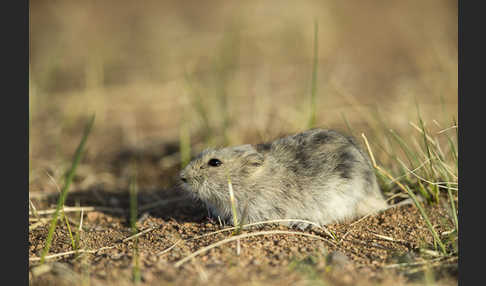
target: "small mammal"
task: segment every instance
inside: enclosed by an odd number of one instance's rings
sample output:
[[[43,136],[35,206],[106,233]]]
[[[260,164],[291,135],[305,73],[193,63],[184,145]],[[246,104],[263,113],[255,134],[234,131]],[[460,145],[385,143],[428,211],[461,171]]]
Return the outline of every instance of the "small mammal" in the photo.
[[[353,138],[341,134],[334,130],[312,129],[301,133],[278,139],[272,142],[253,145],[245,145],[216,149],[207,149],[194,158],[180,173],[182,188],[205,203],[214,214],[231,223],[232,215],[228,183],[228,177],[230,178],[236,200],[238,218],[245,216],[244,220],[248,223],[275,219],[294,219],[307,220],[322,225],[331,223],[348,221],[384,209],[388,207],[378,186],[373,167],[367,155]]]

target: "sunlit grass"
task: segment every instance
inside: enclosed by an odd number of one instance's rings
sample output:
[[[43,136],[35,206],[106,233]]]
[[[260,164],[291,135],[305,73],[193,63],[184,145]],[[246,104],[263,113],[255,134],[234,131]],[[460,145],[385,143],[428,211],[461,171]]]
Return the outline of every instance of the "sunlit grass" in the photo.
[[[401,165],[404,172],[398,173],[392,168],[388,169],[380,166],[374,160],[374,165],[380,175],[387,178],[387,184],[396,185],[413,200],[434,239],[434,244],[432,248],[437,249],[444,255],[457,255],[455,247],[451,245],[447,245],[437,232],[428,217],[426,209],[417,196],[418,194],[425,199],[422,203],[438,203],[442,200],[448,200],[451,216],[449,221],[455,226],[455,235],[457,235],[458,226],[456,202],[458,194],[457,173],[457,145],[453,144],[453,140],[448,136],[446,141],[438,136],[444,136],[443,130],[436,131],[434,135],[427,128],[417,108],[418,125],[412,122],[410,124],[413,136],[404,137],[393,131],[389,131],[394,144],[398,144],[401,155],[392,150],[390,154],[393,161],[392,165]],[[373,158],[368,141],[365,140],[370,153]],[[408,165],[399,158],[407,158]],[[456,128],[455,121],[448,124]],[[455,239],[447,240],[452,243]]]

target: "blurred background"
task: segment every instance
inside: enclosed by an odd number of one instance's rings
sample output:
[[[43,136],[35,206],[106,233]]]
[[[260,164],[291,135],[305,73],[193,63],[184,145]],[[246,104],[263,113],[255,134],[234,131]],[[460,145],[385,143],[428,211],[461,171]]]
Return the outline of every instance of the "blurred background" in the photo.
[[[88,149],[75,184],[76,188],[88,188],[94,184],[104,184],[105,189],[120,187],[116,182],[124,173],[125,159],[135,152],[152,164],[142,174],[140,184],[144,188],[168,186],[184,158],[183,145],[195,154],[206,147],[260,142],[316,126],[341,130],[357,136],[365,132],[374,144],[380,144],[385,130],[392,129],[404,135],[417,132],[411,126],[419,114],[428,125],[438,130],[449,127],[457,116],[458,40],[458,1],[441,0],[377,1],[133,1],[30,1],[30,179],[32,192],[53,189],[52,185],[44,184],[46,170],[59,178],[69,165],[85,124],[92,114],[97,114],[94,129],[88,140]],[[316,112],[315,124],[308,124],[313,108]],[[378,158],[386,164],[386,157],[377,149]],[[313,75],[316,83],[313,100]]]

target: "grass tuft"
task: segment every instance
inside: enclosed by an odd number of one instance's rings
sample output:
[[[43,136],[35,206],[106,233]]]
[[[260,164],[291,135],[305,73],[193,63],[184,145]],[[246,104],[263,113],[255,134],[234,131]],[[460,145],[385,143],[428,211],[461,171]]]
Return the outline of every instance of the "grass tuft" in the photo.
[[[61,210],[61,216],[64,218],[66,226],[67,227],[73,250],[76,250],[77,248],[77,243],[74,237],[73,236],[69,222],[69,221],[64,211],[64,205]],[[47,172],[46,173],[46,174],[55,186],[59,193],[61,193],[61,191],[58,184],[56,182],[54,178]]]
[[[73,161],[71,167],[67,173],[64,186],[60,194],[58,201],[57,206],[52,218],[45,246],[41,255],[40,263],[43,264],[44,263],[46,254],[48,253],[53,239],[53,235],[56,227],[60,212],[64,205],[65,200],[71,183],[73,179],[78,165],[81,160],[83,153],[85,144],[92,128],[95,119],[95,115],[93,115],[88,123],[85,128],[83,136],[76,150]]]
[[[362,134],[366,146],[372,160],[372,164],[381,176],[390,180],[390,183],[394,183],[405,193],[410,197],[418,209],[427,226],[434,240],[434,248],[439,249],[442,254],[446,256],[455,254],[455,251],[448,247],[449,243],[442,240],[429,218],[423,206],[412,189],[414,189],[424,198],[426,202],[438,203],[441,197],[446,197],[450,204],[452,216],[452,220],[456,230],[458,226],[457,219],[457,211],[455,205],[455,197],[452,190],[458,191],[450,185],[457,184],[457,173],[454,173],[456,161],[453,154],[457,154],[455,145],[451,144],[452,139],[448,138],[449,147],[448,154],[441,148],[439,138],[433,138],[431,133],[427,129],[425,123],[422,119],[417,106],[419,126],[411,123],[412,127],[420,133],[421,140],[415,141],[415,148],[410,147],[406,140],[395,132],[391,132],[393,140],[400,146],[411,167],[407,167],[405,163],[401,161],[399,154],[393,154],[393,160],[399,163],[407,173],[393,177],[392,171],[388,171],[384,168],[378,165],[375,159],[366,136]],[[412,140],[416,138],[410,137],[406,139]]]

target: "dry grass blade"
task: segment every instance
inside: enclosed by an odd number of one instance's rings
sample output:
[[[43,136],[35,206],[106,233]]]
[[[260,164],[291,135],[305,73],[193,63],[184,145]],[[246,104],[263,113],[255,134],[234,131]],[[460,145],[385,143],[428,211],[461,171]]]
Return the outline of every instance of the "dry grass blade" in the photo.
[[[283,222],[300,222],[306,224],[312,225],[318,228],[323,230],[324,232],[335,240],[337,239],[335,235],[331,232],[324,226],[322,226],[316,223],[311,221],[298,219],[294,219],[290,218],[291,219],[281,219],[271,220],[256,222],[248,224],[243,225],[243,228],[249,228],[247,227],[263,224],[267,224]]]
[[[404,163],[398,158],[395,159],[402,165],[402,166],[407,172],[404,174],[393,179],[390,183],[394,183],[399,180],[407,176],[412,173],[415,175],[414,171],[415,172],[424,167],[429,161],[429,159],[427,159],[414,169],[412,170],[408,169]]]
[[[230,242],[244,238],[255,236],[268,235],[280,234],[299,235],[310,237],[325,241],[334,245],[334,243],[330,241],[319,236],[300,232],[284,231],[277,230],[275,231],[265,231],[243,234],[239,235],[228,238],[220,241],[198,250],[190,255],[178,261],[175,265],[175,267],[180,267],[184,263],[198,255],[207,251],[211,249]]]
[[[371,234],[377,237],[388,241],[397,242],[403,242],[402,240],[398,240],[388,236],[378,234],[371,232]]]
[[[153,227],[151,227],[143,231],[137,233],[133,235],[122,240],[122,242],[126,242],[133,239],[143,235],[144,234],[148,233],[148,232],[152,231],[158,227],[155,226]]]
[[[55,254],[49,255],[42,257],[31,257],[30,256],[29,261],[39,261],[43,259],[51,259],[60,257],[74,254],[79,253],[90,252],[88,251],[83,249],[79,249],[77,250],[69,251]]]
[[[98,249],[88,250],[90,249],[80,249],[49,255],[44,257],[44,259],[51,259],[69,255],[80,253],[96,253],[100,251],[114,248],[118,244],[116,244],[109,246],[105,246]],[[123,243],[131,240],[149,232],[157,228],[158,227],[152,227],[133,235],[132,235],[126,238],[121,241]],[[38,261],[42,259],[41,257],[31,257],[30,256],[29,261]]]
[[[397,193],[393,195],[392,195],[385,200],[389,203],[394,199],[398,197],[404,198],[404,199],[408,198],[408,195],[403,193]]]
[[[239,225],[239,221],[237,215],[236,205],[236,201],[230,177],[228,175],[228,180],[227,178],[228,184],[228,188],[230,197],[230,201],[232,209],[233,219],[233,223],[236,228],[235,231],[237,231],[242,227]]]
[[[392,268],[409,267],[426,265],[435,264],[439,262],[451,262],[457,260],[457,257],[441,257],[437,258],[425,261],[414,262],[385,265],[384,268]]]
[[[39,215],[35,206],[30,198],[29,199],[29,207],[31,208],[33,215],[37,218],[39,218]]]
[[[80,221],[78,230],[81,231],[82,229],[83,222],[84,210],[85,209],[81,208]]]
[[[76,232],[74,240],[75,240],[74,247],[75,245],[74,250],[76,250],[80,248],[81,233],[83,230],[83,221],[84,213],[83,209],[81,209],[79,221],[78,231]],[[78,255],[77,253],[76,255]]]
[[[423,135],[425,136],[426,140],[427,140],[435,147],[437,147],[436,143],[428,134],[424,133],[424,131],[414,123],[413,122],[409,122],[410,125],[419,132]]]
[[[163,250],[156,254],[158,256],[162,255],[170,251],[171,250],[180,243],[184,241],[183,239],[179,239],[178,241],[171,246]]]
[[[40,226],[44,225],[50,221],[46,219],[40,219],[40,220],[30,225],[29,226],[29,231],[32,230],[33,230]]]
[[[119,208],[106,207],[96,206],[85,206],[73,207],[65,206],[63,209],[65,213],[70,212],[78,212],[82,210],[85,212],[99,211],[104,212],[120,213],[124,213],[127,212],[123,209]],[[56,212],[56,209],[49,209],[45,210],[41,210],[36,212],[40,215],[47,215],[52,214]]]
[[[241,227],[242,221],[238,220],[236,201],[234,194],[233,188],[230,177],[228,174],[228,186],[230,198],[231,206],[232,206],[233,222],[235,229],[233,233],[233,235],[237,235],[241,233],[242,225]],[[241,247],[241,245],[239,238],[236,242],[237,244],[237,250],[236,252],[239,257]]]
[[[401,160],[397,158],[398,161],[400,161],[405,169],[407,170],[408,174],[412,174],[413,175],[418,179],[431,185],[435,185],[442,188],[446,189],[449,188],[453,190],[458,190],[458,188],[456,188],[448,186],[449,185],[453,185],[458,183],[452,182],[433,182],[422,177],[415,173],[415,171],[413,170],[408,169],[403,162],[401,162]],[[391,181],[395,183],[397,179],[395,179]],[[428,159],[427,159],[424,163],[428,161]]]
[[[323,226],[321,226],[316,223],[310,221],[297,219],[279,219],[275,220],[262,221],[243,225],[242,224],[241,228],[248,228],[252,226],[267,224],[277,223],[282,222],[297,222],[306,223],[317,227],[323,230],[327,234],[335,240],[337,240],[336,236]],[[186,240],[187,241],[194,240],[224,232],[235,230],[238,227],[229,227],[224,229],[212,232],[191,238]],[[185,240],[180,239],[175,243],[171,246],[160,252],[156,255],[161,255],[171,250],[180,243]],[[334,245],[336,244],[330,242]]]
[[[47,259],[52,259],[61,257],[75,254],[88,253],[97,253],[103,250],[111,249],[115,247],[117,245],[111,245],[113,246],[108,246],[102,247],[98,249],[92,250],[83,249],[79,249],[71,251],[63,252],[45,256],[44,259],[49,260]],[[29,261],[41,261],[43,257],[31,257],[30,256]]]
[[[282,222],[297,222],[306,223],[317,227],[321,229],[332,238],[336,239],[335,235],[331,233],[328,229],[313,222],[305,220],[295,219],[277,219],[275,220],[261,221],[242,225],[242,228],[248,228],[252,226],[267,224],[270,224]],[[198,239],[204,237],[228,231],[234,230],[238,227],[229,227],[224,229],[205,234],[189,239],[191,240]]]
[[[453,178],[457,180],[458,178],[457,174],[456,174],[453,172],[455,171],[450,169],[452,168],[443,162],[440,162],[442,167],[446,170],[446,172],[452,176]],[[458,184],[457,182],[453,184]],[[456,171],[457,173],[457,170]]]
[[[437,132],[437,134],[441,134],[449,130],[453,129],[457,129],[459,127],[455,125],[444,129]]]

